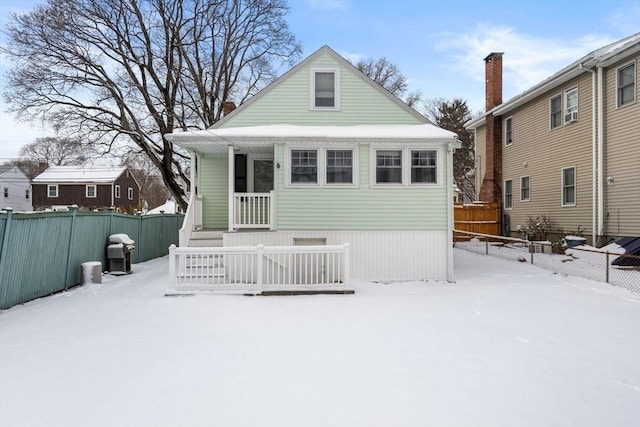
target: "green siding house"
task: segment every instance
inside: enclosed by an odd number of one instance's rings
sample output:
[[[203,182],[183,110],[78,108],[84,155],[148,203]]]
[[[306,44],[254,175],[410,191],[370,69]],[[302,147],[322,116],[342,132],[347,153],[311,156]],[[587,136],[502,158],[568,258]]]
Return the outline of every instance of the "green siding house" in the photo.
[[[353,278],[367,280],[452,280],[453,179],[452,174],[453,151],[460,145],[455,134],[437,127],[362,73],[334,51],[324,46],[207,130],[172,133],[165,137],[192,152],[192,183],[190,204],[181,233],[180,246],[236,246],[259,245],[278,246],[350,244],[350,271]]]

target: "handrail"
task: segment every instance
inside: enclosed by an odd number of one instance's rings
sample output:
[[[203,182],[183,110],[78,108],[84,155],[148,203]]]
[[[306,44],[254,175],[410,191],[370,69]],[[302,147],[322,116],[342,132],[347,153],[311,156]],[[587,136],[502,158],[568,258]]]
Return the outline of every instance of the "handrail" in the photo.
[[[179,231],[179,247],[187,247],[193,231],[196,227],[202,227],[202,197],[191,194],[185,214],[182,226]]]

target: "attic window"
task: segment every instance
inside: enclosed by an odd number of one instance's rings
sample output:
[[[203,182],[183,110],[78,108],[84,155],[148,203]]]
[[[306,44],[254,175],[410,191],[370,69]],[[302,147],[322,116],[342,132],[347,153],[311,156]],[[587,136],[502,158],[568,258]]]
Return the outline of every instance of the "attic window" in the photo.
[[[322,110],[336,110],[340,108],[340,100],[339,89],[340,75],[339,68],[334,67],[328,68],[312,68],[310,75],[310,108]]]

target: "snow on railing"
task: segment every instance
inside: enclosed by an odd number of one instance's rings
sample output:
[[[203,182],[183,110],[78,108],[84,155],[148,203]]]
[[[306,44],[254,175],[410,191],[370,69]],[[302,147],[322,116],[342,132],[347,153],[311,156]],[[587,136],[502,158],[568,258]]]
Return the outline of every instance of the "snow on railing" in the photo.
[[[189,201],[186,213],[184,217],[183,224],[179,231],[179,245],[182,247],[186,247],[191,237],[192,231],[202,228],[202,197],[192,194]]]
[[[232,290],[260,292],[266,289],[290,290],[319,287],[341,288],[349,279],[349,243],[341,245],[303,246],[250,246],[205,248],[195,247],[170,247],[170,275],[175,290],[180,291],[205,290]]]
[[[234,193],[234,223],[233,225],[235,229],[244,228],[272,228],[273,208],[273,190],[269,193]]]

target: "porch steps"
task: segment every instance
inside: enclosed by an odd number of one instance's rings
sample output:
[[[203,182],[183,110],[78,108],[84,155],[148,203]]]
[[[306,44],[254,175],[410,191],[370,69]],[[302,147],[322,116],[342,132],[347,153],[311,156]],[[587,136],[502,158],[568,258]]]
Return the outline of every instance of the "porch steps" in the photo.
[[[191,237],[188,244],[189,247],[223,247],[223,231],[215,230],[197,230],[192,232]]]

